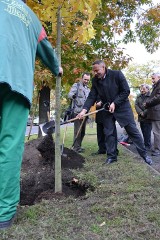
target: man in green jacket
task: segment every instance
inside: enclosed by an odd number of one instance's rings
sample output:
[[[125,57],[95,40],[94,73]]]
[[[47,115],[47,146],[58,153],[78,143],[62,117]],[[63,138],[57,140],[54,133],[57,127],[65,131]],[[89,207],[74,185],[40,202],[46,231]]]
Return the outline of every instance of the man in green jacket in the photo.
[[[21,0],[0,0],[0,37],[1,41],[0,48],[0,124],[0,230],[10,226],[15,215],[20,196],[20,173],[23,150],[24,150],[24,139],[28,116],[33,94],[33,81],[35,60],[36,56],[39,56],[45,64],[52,72],[56,76],[63,73],[63,69],[59,65],[55,52],[48,40],[46,33],[39,20],[30,8]]]

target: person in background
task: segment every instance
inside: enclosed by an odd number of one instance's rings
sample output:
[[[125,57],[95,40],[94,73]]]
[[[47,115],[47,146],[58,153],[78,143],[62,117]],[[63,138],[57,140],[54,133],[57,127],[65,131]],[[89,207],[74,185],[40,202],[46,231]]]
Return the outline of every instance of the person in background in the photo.
[[[118,140],[118,142],[122,145],[127,146],[133,143],[131,139],[129,137],[125,129],[123,129],[123,132],[120,136]]]
[[[140,87],[140,93],[137,97],[135,103],[135,108],[138,115],[138,120],[140,124],[140,126],[143,136],[145,146],[147,150],[150,150],[151,148],[151,136],[152,124],[150,120],[148,119],[147,118],[147,114],[148,110],[146,108],[145,110],[144,103],[149,99],[150,93],[150,89],[149,85],[145,84],[142,84]]]
[[[144,107],[148,110],[147,115],[147,119],[149,119],[152,123],[152,130],[154,138],[154,145],[152,151],[152,155],[155,156],[160,156],[160,74],[159,72],[157,73],[152,74],[152,80],[153,86],[151,94],[147,101],[144,103]]]
[[[107,164],[109,164],[117,161],[117,144],[116,123],[116,119],[120,126],[124,127],[127,133],[135,145],[139,154],[144,160],[148,165],[152,164],[152,160],[147,154],[142,137],[136,126],[136,124],[134,120],[134,116],[130,105],[128,97],[130,93],[130,90],[127,82],[122,72],[113,70],[107,69],[104,60],[98,60],[93,63],[92,68],[94,75],[92,81],[92,85],[91,90],[82,110],[78,115],[79,118],[82,119],[84,115],[97,100],[98,94],[103,104],[108,102],[108,111],[103,111],[103,121],[105,136],[105,141],[107,153],[107,158],[105,162]]]
[[[0,59],[0,229],[4,229],[10,227],[12,223],[17,210],[17,206],[20,198],[20,175],[22,156],[24,149],[24,142],[27,120],[32,100],[33,88],[34,68],[36,56],[40,57],[46,65],[52,72],[56,76],[63,73],[63,69],[59,65],[57,57],[54,50],[48,40],[46,33],[39,20],[30,8],[21,0],[7,1],[9,0],[0,1],[0,34],[1,38],[0,51],[1,58]]]
[[[68,98],[72,100],[72,104],[74,109],[74,117],[76,117],[78,113],[80,113],[87,98],[90,91],[88,84],[90,80],[90,73],[84,72],[81,79],[78,83],[74,83],[71,88],[68,94]],[[81,146],[83,139],[85,135],[86,123],[86,118],[84,121],[81,119],[76,119],[78,120],[74,121],[74,131],[73,150],[79,153],[84,151],[84,150]],[[83,123],[81,122],[83,121]],[[80,129],[80,133],[79,131]]]

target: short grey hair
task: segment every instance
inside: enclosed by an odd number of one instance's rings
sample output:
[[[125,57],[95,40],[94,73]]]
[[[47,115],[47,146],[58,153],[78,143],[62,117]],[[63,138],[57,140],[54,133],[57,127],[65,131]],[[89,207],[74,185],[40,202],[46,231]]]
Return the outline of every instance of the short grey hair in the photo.
[[[160,77],[160,72],[155,72],[157,73],[152,73],[151,77],[152,76],[156,76]]]
[[[142,84],[141,83],[140,88],[145,87],[146,87],[146,89],[150,90],[150,86],[147,84]]]
[[[98,65],[102,64],[105,65],[105,62],[102,60],[97,60],[93,62],[92,65]]]

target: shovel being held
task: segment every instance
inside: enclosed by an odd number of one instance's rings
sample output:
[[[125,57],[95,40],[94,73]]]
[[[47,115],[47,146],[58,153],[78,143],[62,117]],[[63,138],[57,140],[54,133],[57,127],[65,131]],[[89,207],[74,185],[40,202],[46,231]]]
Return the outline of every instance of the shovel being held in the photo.
[[[46,134],[51,134],[55,132],[55,121],[53,120],[51,121],[50,121],[44,124],[42,128],[43,132]],[[95,111],[87,113],[88,114],[84,114],[83,118],[84,117],[97,113],[97,112],[105,110],[105,111],[109,111],[109,109],[110,103],[105,103],[102,108],[99,109]],[[78,119],[80,118],[76,117],[74,118],[73,118],[64,122],[60,123],[60,125],[62,125],[73,122]]]

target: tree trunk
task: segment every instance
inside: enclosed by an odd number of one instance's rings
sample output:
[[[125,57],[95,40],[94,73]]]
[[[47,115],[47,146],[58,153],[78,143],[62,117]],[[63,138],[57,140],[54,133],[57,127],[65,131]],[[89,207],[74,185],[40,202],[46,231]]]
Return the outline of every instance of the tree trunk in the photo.
[[[62,181],[61,164],[61,157],[60,138],[60,113],[61,105],[60,101],[61,91],[61,78],[59,75],[56,79],[56,89],[55,93],[56,97],[55,116],[55,193],[58,192],[62,193]],[[61,67],[61,16],[60,7],[58,8],[57,17],[57,55],[59,60],[59,64]]]

